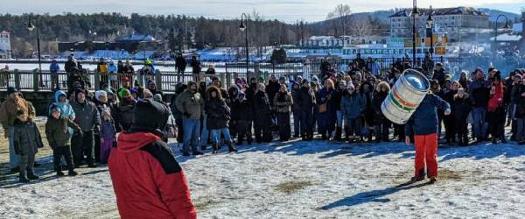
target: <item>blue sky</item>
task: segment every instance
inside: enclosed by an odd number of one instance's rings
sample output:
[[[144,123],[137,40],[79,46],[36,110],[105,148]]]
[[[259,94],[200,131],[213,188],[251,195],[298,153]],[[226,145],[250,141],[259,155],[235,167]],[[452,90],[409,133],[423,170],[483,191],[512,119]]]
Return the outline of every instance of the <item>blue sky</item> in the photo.
[[[64,12],[84,13],[103,12],[119,12],[126,15],[136,12],[142,14],[184,14],[192,16],[203,16],[217,18],[236,18],[243,12],[257,11],[267,19],[277,19],[295,23],[296,20],[315,21],[323,20],[327,14],[331,10],[338,4],[342,3],[349,4],[353,12],[359,12],[398,8],[411,7],[413,0],[348,0],[344,1],[336,0],[126,0],[28,0],[2,0],[0,13],[7,13],[18,14],[31,12],[38,13],[60,14]],[[431,4],[435,7],[471,6],[476,7],[488,7],[518,13],[525,7],[525,0],[419,0],[418,4],[422,7],[427,7]]]

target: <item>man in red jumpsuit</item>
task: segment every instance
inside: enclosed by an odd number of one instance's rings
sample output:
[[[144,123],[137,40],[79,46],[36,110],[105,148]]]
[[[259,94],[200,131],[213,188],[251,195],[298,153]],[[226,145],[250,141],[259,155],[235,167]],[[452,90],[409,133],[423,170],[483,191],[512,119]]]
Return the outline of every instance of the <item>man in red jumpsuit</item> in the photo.
[[[412,182],[421,181],[425,179],[425,165],[426,167],[426,176],[430,179],[430,183],[435,183],[437,179],[438,173],[437,151],[438,143],[438,121],[437,109],[445,110],[445,115],[449,115],[451,111],[449,103],[448,103],[436,95],[429,93],[425,97],[411,117],[405,126],[406,138],[406,144],[410,145],[410,137],[408,136],[414,135],[415,151],[415,174],[411,181]]]

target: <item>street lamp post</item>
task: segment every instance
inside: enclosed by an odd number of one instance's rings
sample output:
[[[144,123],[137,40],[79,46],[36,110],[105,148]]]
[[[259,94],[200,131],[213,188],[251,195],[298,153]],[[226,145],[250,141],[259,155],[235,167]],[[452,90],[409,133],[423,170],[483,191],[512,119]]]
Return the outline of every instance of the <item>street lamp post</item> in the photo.
[[[498,22],[501,17],[504,17],[505,19],[505,24],[503,28],[504,30],[509,29],[510,29],[509,22],[509,20],[507,16],[503,14],[501,14],[497,16],[495,23],[495,29],[494,46],[494,55],[496,55],[496,51],[498,31]]]
[[[412,40],[413,38],[412,44],[413,48],[412,67],[415,68],[416,66],[416,18],[418,14],[417,4],[417,0],[413,0],[413,8],[412,15],[413,19],[413,23]]]
[[[36,29],[37,45],[37,52],[38,58],[39,72],[38,70],[39,76],[39,83],[42,88],[43,86],[42,72],[41,61],[41,54],[40,41],[39,28],[36,27],[32,22],[30,17],[28,22],[27,29],[31,32],[35,29]]]
[[[246,62],[246,76],[248,79],[249,65],[249,53],[248,34],[247,26],[248,22],[248,16],[244,13],[242,13],[241,18],[241,23],[239,27],[239,28],[241,32],[245,32],[245,44]]]
[[[430,56],[432,59],[434,51],[433,38],[433,27],[432,10],[432,6],[430,6],[430,9],[428,18],[426,23],[427,31],[427,36],[431,37],[430,38],[430,46],[429,50]]]

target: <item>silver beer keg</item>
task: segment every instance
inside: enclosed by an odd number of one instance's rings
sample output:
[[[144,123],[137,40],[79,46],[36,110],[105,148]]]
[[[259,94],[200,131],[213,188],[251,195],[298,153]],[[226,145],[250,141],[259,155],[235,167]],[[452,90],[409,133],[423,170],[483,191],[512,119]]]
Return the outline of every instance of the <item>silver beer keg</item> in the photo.
[[[385,117],[394,123],[402,125],[406,123],[428,92],[431,84],[424,74],[414,69],[406,69],[392,88],[387,97],[383,102],[381,106],[381,109]]]

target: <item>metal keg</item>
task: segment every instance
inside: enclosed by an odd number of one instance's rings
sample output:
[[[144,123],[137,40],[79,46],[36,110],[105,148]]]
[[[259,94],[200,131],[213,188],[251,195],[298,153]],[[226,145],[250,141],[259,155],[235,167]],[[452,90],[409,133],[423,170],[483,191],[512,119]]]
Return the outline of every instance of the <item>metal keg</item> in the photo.
[[[417,108],[428,92],[431,84],[424,74],[414,69],[406,69],[392,88],[381,106],[382,114],[392,122],[401,125],[406,123]]]

